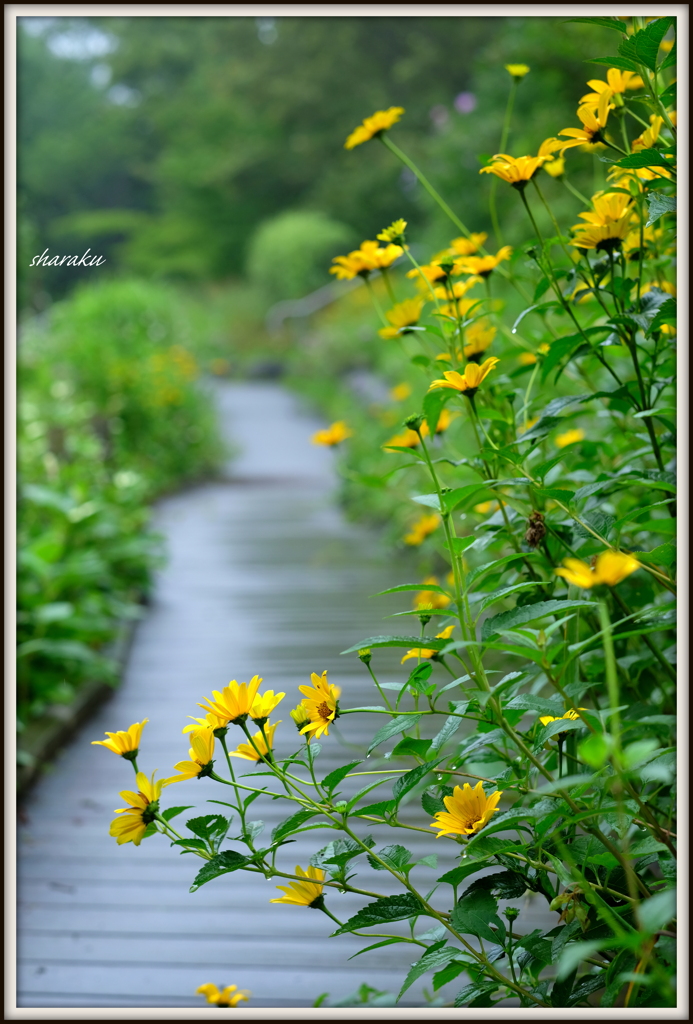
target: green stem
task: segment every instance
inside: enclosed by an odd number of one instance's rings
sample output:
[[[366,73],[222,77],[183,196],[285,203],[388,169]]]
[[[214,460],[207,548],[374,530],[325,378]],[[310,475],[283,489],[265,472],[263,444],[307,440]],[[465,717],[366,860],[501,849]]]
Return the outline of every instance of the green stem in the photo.
[[[392,286],[387,268],[381,268],[381,273],[386,289],[391,300],[394,306],[397,302],[396,296],[392,287]]]
[[[389,323],[386,318],[376,296],[371,282],[369,277],[365,277],[364,279],[374,306],[379,317],[384,326],[389,326]]]

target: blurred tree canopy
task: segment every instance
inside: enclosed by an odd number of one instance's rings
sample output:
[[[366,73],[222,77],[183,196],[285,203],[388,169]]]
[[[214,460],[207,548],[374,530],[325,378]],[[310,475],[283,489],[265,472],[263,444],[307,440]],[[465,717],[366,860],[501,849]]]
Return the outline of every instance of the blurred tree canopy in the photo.
[[[535,152],[541,140],[532,124],[554,124],[553,133],[572,122],[581,84],[594,73],[583,57],[604,51],[604,30],[548,17],[326,17],[240,18],[167,17],[21,18],[19,34],[19,138],[20,282],[26,302],[39,287],[56,296],[76,284],[80,274],[72,268],[31,269],[30,289],[24,265],[49,246],[52,254],[93,251],[107,255],[109,268],[205,281],[242,273],[256,225],[286,210],[316,210],[352,228],[354,245],[402,215],[420,230],[436,218],[424,194],[379,144],[345,152],[345,135],[374,110],[401,104],[407,113],[397,128],[400,144],[444,183],[447,197],[476,231],[487,226],[486,201],[481,199],[478,154],[496,152],[510,82],[503,63],[522,60],[533,68],[518,92],[509,146],[512,152]]]

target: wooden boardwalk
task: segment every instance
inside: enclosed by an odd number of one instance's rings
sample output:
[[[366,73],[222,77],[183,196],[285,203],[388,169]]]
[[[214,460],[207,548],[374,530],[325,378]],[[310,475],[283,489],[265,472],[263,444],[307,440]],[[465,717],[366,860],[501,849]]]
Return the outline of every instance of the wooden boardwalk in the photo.
[[[310,434],[319,427],[279,385],[257,383],[218,385],[217,394],[225,432],[242,450],[228,466],[225,478],[166,499],[158,508],[157,525],[166,537],[170,561],[157,580],[152,606],[138,627],[123,686],[66,750],[27,800],[19,838],[18,1007],[204,1007],[194,990],[202,983],[235,984],[253,991],[250,1008],[310,1006],[322,991],[339,1000],[365,983],[396,993],[415,954],[402,943],[347,961],[369,941],[351,935],[328,940],[332,923],[318,911],[270,904],[275,885],[247,872],[220,878],[191,895],[188,890],[200,862],[170,850],[163,837],[120,848],[107,833],[120,790],[132,786],[131,767],[89,741],[148,717],[139,762],[142,770],[166,776],[176,761],[187,758],[187,741],[180,733],[201,698],[233,679],[246,680],[258,672],[268,688],[286,691],[277,743],[280,754],[296,748],[296,732],[289,715],[310,672],[328,669],[330,680],[342,687],[345,706],[380,703],[358,659],[339,656],[340,650],[381,629],[381,617],[403,607],[399,598],[369,600],[370,595],[407,579],[407,570],[381,555],[367,532],[346,524],[332,500],[335,483],[331,452],[310,445]],[[364,755],[363,716],[349,716],[324,740],[319,762],[322,772]],[[225,799],[218,785],[207,779],[180,784],[164,793],[163,805],[192,803],[204,814],[219,809],[206,799]],[[291,870],[334,836],[314,831],[284,849],[278,863]],[[281,801],[253,804],[269,831],[289,813]],[[358,908],[363,898],[334,894],[328,904],[343,921]],[[366,869],[355,884],[384,893],[395,891],[382,873]],[[382,654],[377,663],[384,679],[403,679],[397,656]],[[456,850],[451,842],[440,841],[439,868],[451,867]],[[409,848],[420,856],[431,852],[431,842],[413,832]],[[413,874],[429,889],[440,872],[421,867]],[[402,840],[384,827],[373,832],[379,843]],[[412,987],[405,1000],[416,1004],[429,977]],[[531,928],[536,911],[528,905],[522,914]],[[425,817],[417,803],[409,811],[421,825]]]

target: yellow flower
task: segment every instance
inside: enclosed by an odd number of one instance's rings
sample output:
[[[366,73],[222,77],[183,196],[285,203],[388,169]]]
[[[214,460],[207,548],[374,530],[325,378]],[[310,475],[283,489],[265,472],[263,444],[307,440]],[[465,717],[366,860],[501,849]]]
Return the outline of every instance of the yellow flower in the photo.
[[[423,514],[412,527],[410,531],[403,538],[405,543],[411,546],[418,546],[432,533],[437,529],[440,524],[440,517],[435,513],[430,514]]]
[[[148,723],[148,719],[144,719],[141,723],[135,723],[130,726],[127,731],[120,731],[113,733],[105,731],[109,739],[105,741],[92,741],[92,745],[101,745],[121,756],[131,755],[135,756],[137,755],[143,728]],[[127,757],[130,761],[133,757]]]
[[[632,198],[628,195],[606,191],[602,191],[595,194],[592,198],[593,210],[577,214],[580,218],[592,225],[605,225],[618,222],[631,210]],[[574,229],[582,229],[585,225],[574,225]]]
[[[247,1001],[251,993],[249,990],[240,990],[234,985],[228,986],[221,991],[212,982],[201,986],[196,990],[196,994],[200,994],[205,996],[208,1003],[220,1007],[236,1007],[240,1001]]]
[[[578,710],[572,709],[565,713],[564,715],[556,717],[548,716],[542,716],[539,720],[543,726],[551,722],[565,719],[572,720],[578,720],[580,716],[579,717],[578,711],[586,710],[588,709],[580,707]]]
[[[384,447],[392,446],[414,448],[420,443],[420,434],[408,427],[403,433],[395,435],[388,441]],[[429,430],[426,422],[421,423],[420,432],[424,437],[429,435]]]
[[[471,255],[477,252],[479,248],[487,238],[487,233],[483,232],[479,233],[472,233],[470,238],[462,237],[458,237],[452,240],[448,251],[452,255],[464,256]]]
[[[264,758],[271,759],[274,733],[278,724],[281,724],[281,720],[271,725],[267,724],[265,727],[265,736],[260,730],[252,737],[253,743],[240,743],[235,751],[230,751],[228,755],[237,757],[254,762],[259,762]]]
[[[382,338],[389,339],[403,334],[410,333],[409,328],[418,324],[425,301],[419,297],[405,300],[397,304],[385,314],[392,326],[380,329],[379,333]]]
[[[283,897],[270,900],[271,903],[282,903],[300,906],[312,907],[319,909],[322,898],[325,873],[322,869],[309,865],[306,872],[298,865],[295,870],[295,874],[306,881],[292,881],[289,886],[277,886],[276,888],[285,893]]]
[[[580,104],[588,103],[597,104],[605,91],[614,94],[622,94],[628,89],[638,89],[644,86],[642,78],[632,71],[624,71],[614,68],[609,68],[607,72],[607,82],[599,80],[588,80],[587,85],[594,91],[581,97]]]
[[[206,703],[198,703],[199,706],[226,721],[236,723],[240,720],[244,720],[251,710],[263,679],[255,674],[249,683],[239,683],[233,679],[221,692],[213,691],[213,699],[204,698]]]
[[[299,689],[305,699],[301,702],[311,721],[300,730],[302,734],[314,733],[317,739],[323,734],[329,735],[329,726],[339,715],[339,707],[338,700],[340,693],[340,688],[327,682],[327,671],[324,671],[321,677],[314,673],[310,673],[313,686],[300,686]]]
[[[267,720],[273,711],[285,695],[284,691],[275,695],[273,691],[269,690],[262,695],[258,695],[253,702],[250,713],[250,718],[255,722],[260,724]]]
[[[177,779],[163,779],[155,782],[153,776],[150,780],[140,771],[136,777],[138,792],[123,791],[118,795],[130,805],[126,808],[116,809],[115,813],[123,816],[113,820],[108,834],[116,838],[119,845],[129,842],[139,846],[149,824],[154,821],[159,809],[159,800],[162,788]]]
[[[433,649],[420,648],[416,649],[411,649],[401,658],[401,664],[411,658],[415,658],[432,659],[438,655],[438,651]],[[444,628],[440,633],[436,634],[436,639],[449,639],[456,625],[452,624]]]
[[[485,352],[492,342],[496,334],[496,327],[487,320],[482,318],[473,322],[465,331],[465,339],[464,356],[468,359],[472,360]]]
[[[565,168],[565,160],[563,157],[559,157],[548,162],[543,165],[543,170],[554,178],[559,178],[564,174]]]
[[[555,569],[556,574],[566,579],[569,584],[577,586],[583,589],[589,589],[594,586],[604,584],[612,587],[616,585],[640,567],[640,563],[630,555],[620,552],[606,551],[597,557],[594,569],[584,562],[575,558],[564,559],[565,568]]]
[[[555,440],[557,447],[562,448],[572,444],[577,443],[583,440],[585,436],[584,430],[579,429],[573,429],[557,436]]]
[[[589,249],[593,248],[599,251],[611,251],[619,246],[626,239],[630,232],[630,215],[626,215],[621,220],[602,225],[577,226],[570,244],[578,248]]]
[[[504,154],[498,154],[493,157],[492,163],[480,169],[479,173],[491,173],[519,189],[523,189],[541,166],[550,159],[549,155],[542,157],[525,156],[517,158]]]
[[[524,426],[519,428],[519,433],[525,433],[539,421],[539,417],[535,416],[525,420]]]
[[[500,361],[497,357],[490,357],[482,364],[468,363],[463,374],[457,371],[444,371],[444,379],[433,380],[428,391],[439,388],[445,388],[468,394],[469,398],[473,395],[486,377]]]
[[[442,609],[447,607],[451,603],[451,598],[446,595],[440,594],[434,591],[429,591],[425,590],[416,594],[413,601],[415,609]],[[436,576],[431,576],[423,581],[422,586],[439,584]]]
[[[201,728],[210,728],[214,730],[224,728],[227,724],[227,719],[219,717],[209,712],[204,718],[197,718],[193,716],[186,716],[192,719],[192,723],[183,728],[182,733],[184,734],[195,731]]]
[[[520,80],[530,71],[530,67],[525,64],[506,64],[504,67],[511,75],[515,80]]]
[[[391,389],[390,394],[391,398],[396,401],[404,401],[412,394],[412,388],[408,383],[404,382],[397,385]]]
[[[447,811],[435,813],[436,820],[428,827],[441,829],[437,837],[450,834],[471,835],[483,828],[498,809],[497,805],[502,795],[502,791],[496,791],[488,796],[484,793],[482,780],[473,788],[466,782],[463,787],[455,786],[452,796],[443,797]]]
[[[488,277],[498,266],[503,260],[509,260],[512,253],[512,247],[505,245],[494,255],[490,255],[478,257],[473,256],[463,259],[456,265],[458,273],[466,273],[480,276],[483,278]]]
[[[293,719],[300,732],[310,721],[310,718],[302,703],[290,712],[291,719]]]
[[[193,778],[204,777],[210,773],[213,763],[213,756],[215,741],[214,730],[208,727],[194,730],[190,737],[191,747],[189,751],[190,760],[178,762],[173,768],[181,773],[180,776],[173,777],[173,781],[185,781]]]
[[[353,431],[346,425],[345,421],[335,421],[328,429],[317,431],[312,437],[313,444],[333,447],[339,444],[349,437],[353,435]]]
[[[352,149],[380,135],[394,125],[405,111],[400,107],[391,107],[386,111],[377,111],[372,115],[364,119],[362,123],[349,135],[343,148]]]
[[[600,94],[596,114],[591,104],[584,104],[578,107],[577,116],[582,122],[584,128],[580,129],[570,127],[562,130],[557,134],[570,137],[571,141],[562,142],[561,157],[566,149],[587,144],[592,145],[603,142],[603,134],[607,121],[610,107],[609,102],[611,93],[608,89]]]
[[[367,240],[362,242],[360,248],[351,252],[346,256],[337,256],[331,261],[337,265],[329,269],[341,280],[348,280],[358,276],[368,277],[372,271],[389,267],[404,251],[399,245],[390,244],[383,248],[378,245],[377,241]]]
[[[532,353],[528,352],[523,352],[518,356],[518,360],[521,365],[531,365],[535,364],[538,360],[536,355]]]
[[[473,507],[473,511],[479,514],[485,515],[491,512],[492,510],[495,511],[498,506],[498,502],[491,500],[477,504]]]
[[[402,219],[398,219],[376,236],[378,240],[396,244],[403,245],[404,239],[404,234],[408,223]]]

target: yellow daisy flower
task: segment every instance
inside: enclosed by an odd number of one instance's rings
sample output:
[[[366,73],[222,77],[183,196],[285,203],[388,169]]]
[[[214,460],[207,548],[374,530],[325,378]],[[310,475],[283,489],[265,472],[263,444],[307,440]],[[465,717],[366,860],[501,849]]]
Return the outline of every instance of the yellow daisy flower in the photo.
[[[594,91],[582,97],[580,103],[598,104],[603,93],[610,91],[612,95],[617,94],[622,94],[627,90],[639,89],[645,86],[642,78],[632,71],[624,71],[614,68],[609,68],[607,72],[607,82],[600,80],[588,80],[587,85]]]
[[[497,357],[489,357],[483,364],[479,365],[472,362],[467,364],[463,373],[456,371],[444,371],[444,379],[434,380],[429,387],[429,391],[439,388],[445,388],[457,391],[461,393],[467,393],[468,397],[472,397],[482,382],[500,361]]]
[[[329,725],[339,717],[339,706],[338,699],[341,692],[340,688],[328,683],[326,669],[321,676],[311,672],[311,679],[313,686],[299,686],[300,692],[304,694],[305,699],[301,702],[311,721],[300,730],[302,734],[314,733],[317,739],[323,734],[329,735]]]
[[[430,514],[423,514],[412,527],[408,533],[403,538],[405,543],[411,546],[418,546],[432,533],[437,529],[440,524],[440,517],[435,513]]]
[[[418,432],[408,428],[403,432],[392,437],[383,447],[392,446],[414,448],[420,443],[420,435],[427,437],[430,432],[427,423],[423,421]]]
[[[376,236],[378,240],[399,245],[403,245],[405,232],[408,223],[402,219],[398,219]]]
[[[272,712],[284,697],[286,693],[282,692],[275,694],[270,690],[259,696],[257,696],[252,705],[250,713],[250,718],[255,722],[259,724],[263,723],[268,719]]]
[[[433,649],[420,648],[416,649],[411,649],[401,658],[401,664],[411,658],[416,658],[431,659],[437,656],[438,651]],[[455,623],[444,628],[440,633],[436,634],[436,639],[449,639],[455,627]]]
[[[214,730],[225,728],[229,721],[225,718],[221,718],[209,712],[204,718],[199,718],[192,716],[186,716],[192,719],[192,723],[183,728],[182,733],[184,734],[198,730],[201,728],[210,728]]]
[[[204,995],[208,1003],[220,1007],[236,1007],[240,1001],[247,1001],[252,993],[248,990],[240,990],[234,985],[228,986],[220,991],[212,982],[201,986],[196,990],[196,994]]]
[[[306,871],[296,865],[295,874],[306,881],[293,881],[287,886],[275,887],[286,894],[282,897],[269,900],[273,903],[280,903],[317,908],[318,910],[323,897],[323,883],[326,873],[321,869],[309,865]]]
[[[130,760],[137,755],[143,728],[148,723],[149,719],[145,719],[140,723],[134,723],[129,727],[127,731],[119,731],[114,733],[106,731],[106,735],[110,738],[104,741],[92,741],[92,745],[102,745],[113,752]]]
[[[570,720],[578,720],[580,716],[579,717],[578,711],[586,710],[588,709],[580,707],[578,710],[572,709],[565,713],[564,715],[556,717],[548,716],[541,716],[539,720],[543,726],[551,722],[565,719]]]
[[[573,429],[557,436],[555,440],[557,447],[562,448],[572,444],[577,443],[583,440],[585,436],[584,430],[579,429]]]
[[[564,560],[564,568],[555,569],[556,574],[566,579],[568,583],[584,589],[590,589],[597,585],[615,586],[633,572],[640,568],[640,563],[632,556],[621,552],[605,551],[596,558],[595,568],[576,558],[568,558]]]
[[[477,252],[480,246],[484,243],[488,236],[484,231],[480,233],[472,233],[470,238],[462,237],[457,237],[451,241],[449,251],[451,255],[464,256],[471,255]]]
[[[339,444],[349,437],[353,436],[353,432],[347,425],[345,421],[337,421],[328,428],[318,431],[312,436],[312,443],[314,444],[333,447]]]
[[[562,130],[557,134],[570,137],[570,141],[562,142],[561,157],[566,149],[587,144],[592,145],[603,142],[603,132],[606,126],[610,107],[609,102],[611,93],[608,89],[600,94],[596,112],[591,104],[584,104],[578,107],[577,115],[584,126],[580,129],[570,127]]]
[[[403,107],[391,107],[384,111],[377,111],[372,115],[364,119],[362,123],[347,138],[343,148],[352,149],[380,135],[398,122],[405,111]]]
[[[109,834],[114,837],[119,845],[129,842],[139,846],[149,824],[154,821],[159,809],[159,799],[163,788],[178,779],[162,779],[154,782],[153,774],[150,780],[144,773],[138,772],[136,778],[138,792],[123,791],[118,795],[129,804],[126,808],[116,809],[115,813],[123,816],[113,820],[110,827]]]
[[[473,788],[466,782],[463,787],[455,786],[452,796],[447,796],[443,798],[447,811],[435,813],[436,820],[428,827],[440,829],[437,838],[446,835],[471,835],[483,828],[498,809],[497,805],[502,795],[502,791],[496,791],[488,796],[484,793],[482,780]]]
[[[424,304],[423,298],[415,297],[397,304],[390,310],[386,312],[386,318],[390,321],[391,327],[381,328],[378,333],[384,339],[394,338],[401,334],[412,333],[407,329],[418,324]]]
[[[389,267],[404,251],[399,245],[390,244],[383,248],[379,246],[377,241],[367,240],[362,242],[360,248],[351,252],[346,256],[337,256],[331,261],[336,265],[329,270],[341,280],[348,280],[358,276],[368,277],[372,271]]]
[[[480,276],[484,278],[488,277],[499,265],[503,260],[509,260],[512,253],[512,247],[505,245],[494,255],[481,256],[477,257],[473,256],[462,259],[456,267],[458,273],[466,273]]]
[[[268,760],[272,760],[273,739],[274,733],[281,721],[271,724],[265,725],[265,736],[260,730],[252,737],[253,743],[240,743],[235,751],[230,751],[228,755],[238,757],[253,762],[260,762],[264,757]]]
[[[408,383],[404,382],[397,385],[391,389],[390,394],[391,398],[396,401],[404,401],[412,394],[412,388]]]
[[[478,363],[478,357],[482,355],[488,348],[491,344],[497,332],[496,327],[487,320],[482,318],[473,322],[465,331],[465,338],[464,357],[470,360]]]
[[[194,730],[190,737],[189,761],[181,761],[174,765],[175,770],[181,772],[180,776],[174,777],[173,781],[183,781],[208,775],[211,771],[213,763],[213,756],[215,741],[214,730],[208,727]]]
[[[543,166],[543,170],[553,178],[560,178],[565,172],[565,157],[559,157],[545,163]]]
[[[511,75],[515,79],[519,81],[530,71],[530,67],[525,64],[517,63],[519,64],[506,64],[504,67]]]
[[[255,674],[249,683],[239,683],[233,679],[221,692],[213,691],[213,699],[204,698],[205,703],[198,703],[199,706],[227,722],[236,723],[240,720],[244,720],[250,712],[263,679]]]

